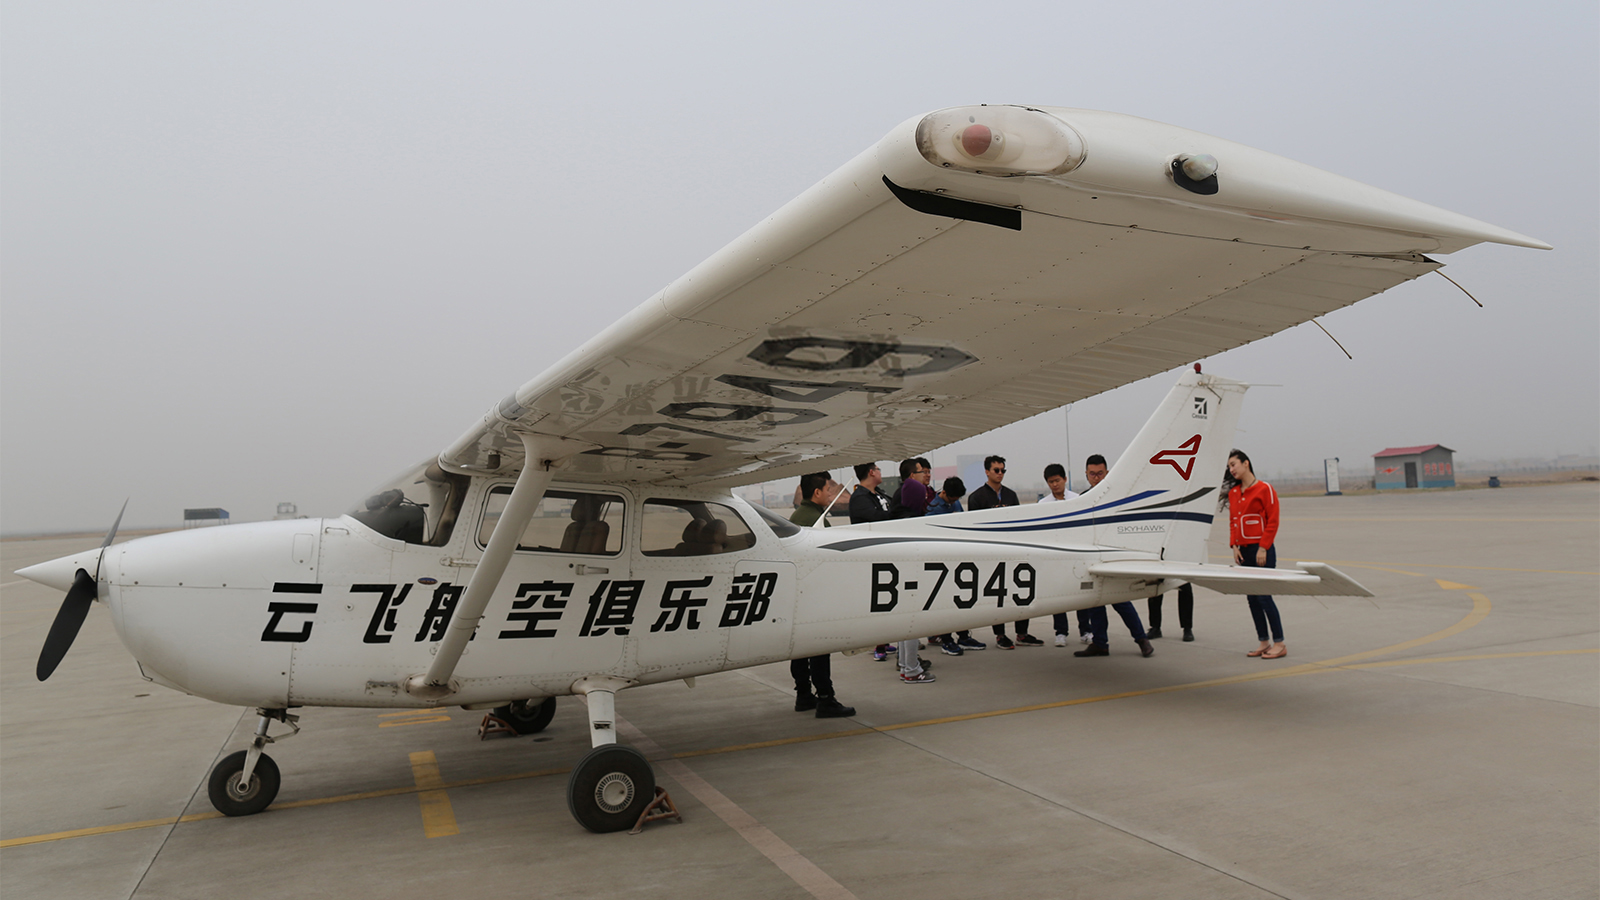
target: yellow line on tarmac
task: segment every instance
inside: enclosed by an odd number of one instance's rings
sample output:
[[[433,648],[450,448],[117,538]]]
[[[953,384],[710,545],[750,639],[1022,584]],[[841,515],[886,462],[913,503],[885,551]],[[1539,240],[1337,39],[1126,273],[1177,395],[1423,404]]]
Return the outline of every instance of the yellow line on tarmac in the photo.
[[[459,834],[459,829],[434,753],[430,751],[420,751],[409,754],[415,783],[420,792],[418,796],[426,837],[432,838]]]
[[[1589,648],[1585,649],[1549,651],[1532,651],[1486,654],[1463,655],[1459,656],[1361,663],[1340,668],[1353,670],[1357,669],[1380,668],[1425,664],[1498,659],[1588,654],[1600,653],[1600,648]]]
[[[1386,647],[1319,662],[1314,665],[1329,667],[1339,666],[1358,660],[1391,653],[1404,651],[1455,635],[1476,626],[1487,616],[1491,608],[1491,603],[1484,594],[1473,592],[1467,595],[1474,603],[1473,609],[1464,618],[1448,628],[1430,635]]]
[[[821,734],[809,735],[693,751],[685,751],[672,754],[672,758],[682,759],[708,755],[713,755],[778,746],[818,741],[869,734],[884,730],[883,727],[872,728],[868,727]]]
[[[12,847],[163,826],[223,818],[221,812],[210,811],[202,813],[79,829],[0,840],[0,849]],[[273,803],[268,811],[305,808],[418,793],[436,788],[415,785],[325,797]],[[559,775],[570,772],[569,766],[441,783],[438,788],[445,790]],[[867,733],[871,729],[861,729],[858,733]]]
[[[108,834],[223,817],[218,811],[184,816],[165,818],[71,830],[53,833],[8,839],[0,842],[0,848],[5,848],[57,841],[73,838]]]
[[[444,711],[437,708],[425,708],[380,714],[379,718],[394,718],[394,721],[380,722],[379,728],[394,727],[451,721],[450,716]]]

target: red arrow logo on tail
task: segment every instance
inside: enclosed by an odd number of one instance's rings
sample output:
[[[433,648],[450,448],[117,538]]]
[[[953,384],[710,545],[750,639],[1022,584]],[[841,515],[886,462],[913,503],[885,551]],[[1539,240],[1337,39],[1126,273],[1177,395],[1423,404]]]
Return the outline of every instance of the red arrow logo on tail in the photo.
[[[1167,464],[1172,466],[1181,476],[1186,481],[1190,479],[1194,465],[1194,461],[1201,443],[1201,436],[1197,434],[1181,444],[1178,450],[1164,450],[1150,458],[1149,463],[1153,465]],[[1184,463],[1180,465],[1178,459],[1184,459]]]

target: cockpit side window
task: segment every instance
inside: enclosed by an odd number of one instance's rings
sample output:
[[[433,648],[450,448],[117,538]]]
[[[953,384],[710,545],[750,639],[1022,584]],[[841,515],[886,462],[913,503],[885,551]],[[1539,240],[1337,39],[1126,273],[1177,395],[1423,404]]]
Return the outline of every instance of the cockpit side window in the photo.
[[[429,546],[442,546],[449,542],[470,481],[467,476],[446,472],[434,461],[430,461],[389,482],[350,509],[347,514],[386,537],[408,543]]]
[[[641,529],[641,553],[645,556],[699,556],[736,552],[755,546],[755,537],[738,513],[731,507],[713,502],[651,498],[644,503]]]
[[[622,497],[614,494],[553,489],[546,491],[518,542],[517,550],[551,553],[564,553],[611,556],[620,553],[622,547],[624,504]],[[490,489],[477,537],[478,545],[486,547],[512,492],[512,485],[499,485]]]

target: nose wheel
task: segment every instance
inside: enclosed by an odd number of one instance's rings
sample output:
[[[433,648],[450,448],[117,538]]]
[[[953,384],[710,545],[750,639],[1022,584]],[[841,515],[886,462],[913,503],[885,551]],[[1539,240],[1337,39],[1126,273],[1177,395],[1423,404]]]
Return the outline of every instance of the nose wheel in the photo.
[[[281,785],[280,771],[270,756],[260,755],[252,772],[247,779],[241,779],[249,751],[240,750],[228,755],[214,767],[208,781],[208,794],[214,808],[228,816],[241,816],[252,815],[265,809],[275,798]]]
[[[298,717],[281,710],[256,709],[260,718],[249,749],[234,752],[223,758],[213,769],[208,779],[208,795],[214,807],[227,816],[244,816],[259,813],[273,802],[281,785],[280,773],[276,763],[262,752],[266,744],[276,741],[267,732],[271,721],[275,719],[289,725],[294,730],[279,740],[299,734]]]

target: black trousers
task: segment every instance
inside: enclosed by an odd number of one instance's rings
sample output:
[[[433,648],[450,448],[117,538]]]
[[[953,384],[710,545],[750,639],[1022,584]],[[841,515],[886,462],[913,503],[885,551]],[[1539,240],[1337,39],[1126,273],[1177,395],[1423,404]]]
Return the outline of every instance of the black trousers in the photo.
[[[1193,629],[1193,612],[1194,602],[1192,585],[1186,583],[1178,588],[1178,610],[1180,627],[1184,629]],[[1162,621],[1162,611],[1163,595],[1157,595],[1148,598],[1148,616],[1151,628],[1160,628]]]
[[[1016,634],[1021,635],[1025,635],[1029,633],[1028,619],[1021,619],[1012,623]],[[1005,636],[1005,628],[1004,624],[996,624],[992,629],[995,636]]]
[[[819,697],[834,697],[834,688],[831,678],[831,666],[829,654],[823,654],[816,656],[791,660],[791,674],[794,680],[796,693],[801,696],[813,693],[813,685],[815,695]]]

